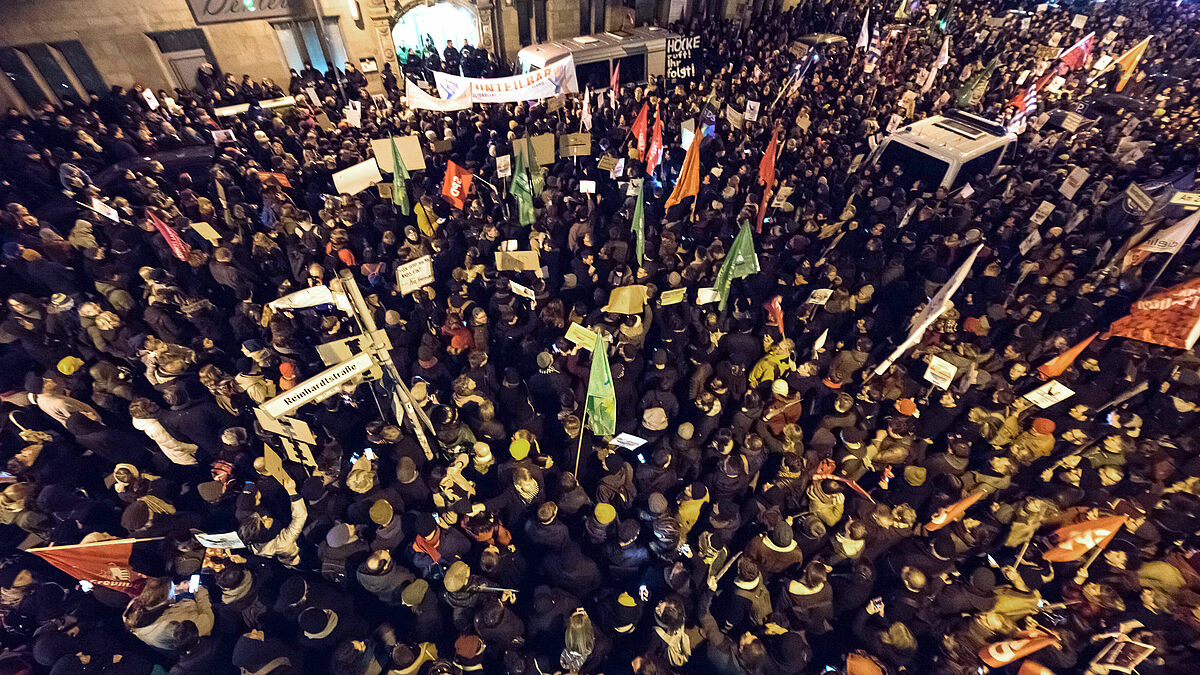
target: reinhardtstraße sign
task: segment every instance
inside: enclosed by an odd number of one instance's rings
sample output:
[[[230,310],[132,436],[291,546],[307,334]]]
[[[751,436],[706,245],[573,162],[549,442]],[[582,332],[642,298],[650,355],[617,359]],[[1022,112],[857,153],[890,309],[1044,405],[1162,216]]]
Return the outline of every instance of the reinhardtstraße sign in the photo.
[[[331,367],[298,384],[293,388],[261,404],[260,408],[274,419],[291,412],[308,402],[318,402],[334,394],[342,384],[352,381],[354,377],[369,369],[373,364],[370,354],[363,352],[346,361]]]
[[[310,0],[186,0],[198,25],[261,19],[272,19],[297,15],[309,15],[311,9]]]

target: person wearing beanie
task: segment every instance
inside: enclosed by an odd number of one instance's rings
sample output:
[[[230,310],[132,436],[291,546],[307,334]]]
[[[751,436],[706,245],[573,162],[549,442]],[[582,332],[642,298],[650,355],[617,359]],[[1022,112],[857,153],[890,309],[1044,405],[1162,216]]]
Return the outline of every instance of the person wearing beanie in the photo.
[[[1020,466],[1028,466],[1039,459],[1050,456],[1053,452],[1056,441],[1054,434],[1055,424],[1051,419],[1038,417],[1034,419],[1029,428],[1013,439],[1007,450],[1009,457]]]
[[[393,606],[403,605],[401,596],[403,591],[416,578],[407,568],[394,562],[389,550],[375,550],[357,566],[356,578],[363,589],[371,593],[383,603]]]
[[[596,544],[603,544],[609,540],[610,535],[617,528],[613,524],[617,517],[616,509],[611,504],[604,502],[599,502],[594,508],[592,512],[585,521],[585,527],[589,540]]]
[[[648,549],[638,541],[641,531],[640,524],[636,520],[629,519],[620,521],[616,529],[616,541],[610,541],[606,549],[606,558],[609,572],[612,578],[619,581],[626,581],[638,575],[651,558]]]
[[[779,574],[803,562],[803,554],[794,538],[791,526],[782,520],[768,532],[757,535],[746,546],[743,552],[743,558],[754,562],[764,574],[770,575]]]
[[[405,538],[405,532],[402,518],[397,516],[391,502],[383,498],[374,500],[369,509],[368,516],[370,520],[376,527],[371,540],[371,550],[376,551],[388,551],[396,548],[401,545]]]
[[[357,528],[353,525],[342,523],[336,523],[327,533],[325,539],[318,548],[318,556],[321,561],[321,574],[329,581],[343,587],[350,571],[347,567],[350,558],[370,551],[368,543],[358,536]]]

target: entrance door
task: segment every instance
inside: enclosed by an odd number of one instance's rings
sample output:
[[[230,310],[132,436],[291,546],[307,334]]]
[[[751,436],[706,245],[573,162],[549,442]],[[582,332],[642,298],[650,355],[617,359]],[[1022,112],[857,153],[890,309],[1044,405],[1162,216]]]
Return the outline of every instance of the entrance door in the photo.
[[[208,61],[208,57],[202,49],[189,50],[165,53],[164,56],[170,67],[179,86],[186,89],[194,89],[196,85],[196,75],[200,66]]]

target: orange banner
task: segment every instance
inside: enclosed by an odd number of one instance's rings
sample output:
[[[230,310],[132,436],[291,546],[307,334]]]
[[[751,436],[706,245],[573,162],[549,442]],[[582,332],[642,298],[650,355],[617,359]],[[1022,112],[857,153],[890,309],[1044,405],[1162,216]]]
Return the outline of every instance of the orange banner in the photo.
[[[968,508],[980,500],[984,495],[984,491],[976,491],[964,498],[948,506],[938,510],[931,518],[929,523],[926,527],[926,531],[935,531],[962,518]]]
[[[1126,516],[1121,515],[1095,519],[1060,528],[1053,533],[1058,544],[1043,555],[1044,559],[1053,562],[1063,562],[1077,560],[1094,548],[1107,546],[1126,521]]]
[[[1009,640],[988,645],[979,650],[978,655],[986,664],[992,667],[1000,667],[1013,662],[1046,647],[1058,643],[1054,637],[1038,637],[1036,638],[1024,638]]]
[[[1159,292],[1133,304],[1129,315],[1113,323],[1108,331],[1112,335],[1183,349],[1191,349],[1200,335],[1200,277]]]

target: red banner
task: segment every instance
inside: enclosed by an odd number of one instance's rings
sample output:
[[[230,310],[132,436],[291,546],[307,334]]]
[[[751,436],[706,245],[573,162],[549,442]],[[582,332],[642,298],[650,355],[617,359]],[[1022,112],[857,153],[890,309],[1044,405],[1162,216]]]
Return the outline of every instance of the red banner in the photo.
[[[442,192],[444,199],[456,208],[461,210],[465,207],[466,197],[469,192],[473,174],[452,161],[448,165],[445,175]]]
[[[190,246],[180,238],[173,228],[166,223],[151,210],[147,207],[146,214],[160,234],[164,237],[176,258],[182,261],[186,261],[191,250]]]
[[[120,539],[79,545],[30,549],[29,552],[42,558],[59,569],[77,579],[123,592],[135,597],[139,593],[146,577],[131,568],[129,561],[134,539]]]
[[[1180,349],[1191,349],[1200,335],[1200,277],[1159,292],[1133,304],[1129,315],[1114,322],[1109,329],[1109,334]]]
[[[1058,642],[1054,637],[1037,637],[1035,638],[1022,638],[1000,642],[984,646],[978,652],[979,657],[988,665],[992,667],[1000,667],[1013,662],[1021,658]]]
[[[1076,560],[1095,548],[1107,546],[1124,524],[1127,516],[1122,515],[1101,518],[1086,521],[1060,528],[1053,533],[1058,544],[1043,555],[1044,559],[1053,562],[1063,562]]]
[[[962,518],[968,508],[980,500],[984,495],[984,491],[975,491],[966,497],[937,511],[931,518],[929,523],[926,527],[926,531],[935,531]]]

